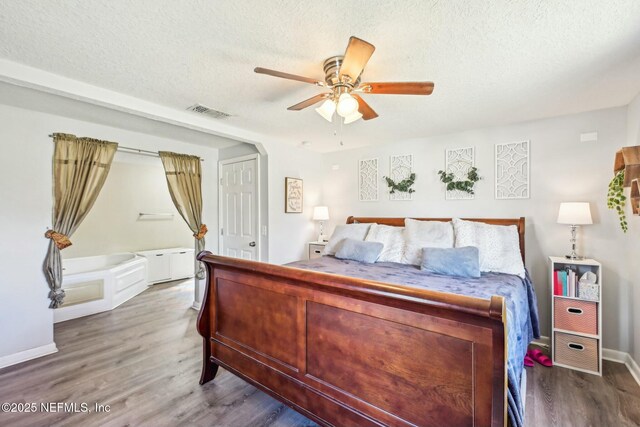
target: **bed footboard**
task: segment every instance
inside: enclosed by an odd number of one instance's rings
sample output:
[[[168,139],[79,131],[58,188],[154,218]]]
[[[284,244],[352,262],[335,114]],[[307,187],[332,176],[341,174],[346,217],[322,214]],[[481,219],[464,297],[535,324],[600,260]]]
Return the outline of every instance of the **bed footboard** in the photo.
[[[322,425],[347,426],[504,426],[506,421],[506,373],[505,316],[503,298],[494,296],[490,301],[467,297],[212,255],[205,251],[197,257],[207,265],[208,276],[206,290],[196,326],[205,341],[201,385],[213,379],[219,365]]]

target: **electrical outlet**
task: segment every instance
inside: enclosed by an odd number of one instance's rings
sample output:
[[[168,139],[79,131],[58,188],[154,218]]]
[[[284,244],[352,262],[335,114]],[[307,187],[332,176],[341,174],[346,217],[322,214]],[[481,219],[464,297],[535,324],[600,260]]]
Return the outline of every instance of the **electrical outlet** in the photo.
[[[262,226],[262,234],[263,236],[267,236],[267,226]]]

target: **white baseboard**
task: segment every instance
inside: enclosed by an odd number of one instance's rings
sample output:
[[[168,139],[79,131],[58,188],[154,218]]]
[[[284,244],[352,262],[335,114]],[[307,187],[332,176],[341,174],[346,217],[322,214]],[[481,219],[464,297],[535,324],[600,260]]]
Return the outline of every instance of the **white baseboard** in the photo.
[[[538,339],[534,339],[532,342],[532,344],[536,345],[549,349],[550,347],[550,338],[546,336],[542,336]]]
[[[201,303],[197,301],[194,300],[192,304],[191,308],[197,311],[199,311],[201,307]]]
[[[603,359],[616,362],[619,363],[625,363],[627,359],[631,356],[627,353],[616,350],[604,348],[602,349],[603,353]]]
[[[628,354],[628,358],[625,364],[636,381],[640,386],[640,367],[636,361],[629,355]]]
[[[54,341],[52,343],[42,346],[23,351],[5,356],[0,357],[0,369],[3,368],[20,363],[57,352],[58,350]]]
[[[612,349],[603,348],[603,359],[606,360],[625,364],[636,382],[640,385],[640,367],[630,354],[628,353]],[[546,348],[550,348],[550,338],[546,336],[542,336],[538,339],[533,341],[532,344]]]

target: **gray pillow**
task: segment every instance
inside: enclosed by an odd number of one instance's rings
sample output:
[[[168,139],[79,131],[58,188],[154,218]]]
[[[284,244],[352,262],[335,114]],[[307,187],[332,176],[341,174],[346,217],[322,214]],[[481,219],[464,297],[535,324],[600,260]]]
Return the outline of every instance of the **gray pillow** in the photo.
[[[339,225],[335,227],[334,231],[326,245],[323,254],[326,255],[334,255],[339,245],[344,239],[349,238],[362,241],[365,239],[371,225],[372,224],[353,224]]]
[[[384,248],[384,244],[379,242],[362,241],[349,238],[347,238],[342,240],[335,254],[335,257],[341,259],[353,260],[366,263],[375,263]]]
[[[429,272],[451,276],[476,278],[480,277],[480,271],[479,252],[478,247],[468,246],[457,248],[422,248],[422,254],[421,269]]]

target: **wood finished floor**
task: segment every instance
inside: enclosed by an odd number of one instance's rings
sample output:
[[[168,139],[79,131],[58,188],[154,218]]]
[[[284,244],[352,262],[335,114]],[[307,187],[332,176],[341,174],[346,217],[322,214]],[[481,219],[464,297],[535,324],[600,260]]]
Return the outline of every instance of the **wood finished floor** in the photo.
[[[113,311],[62,323],[55,327],[55,337],[59,353],[0,370],[0,402],[68,402],[111,405],[110,413],[46,413],[24,414],[0,413],[0,426],[175,426],[179,425],[240,427],[245,426],[315,426],[312,422],[222,369],[215,380],[203,386],[198,385],[201,363],[201,339],[195,329],[196,312],[190,308],[192,292],[188,282],[156,285]],[[640,388],[623,365],[605,361],[603,378],[560,368],[547,369],[537,366],[528,370],[526,426],[640,426]]]

